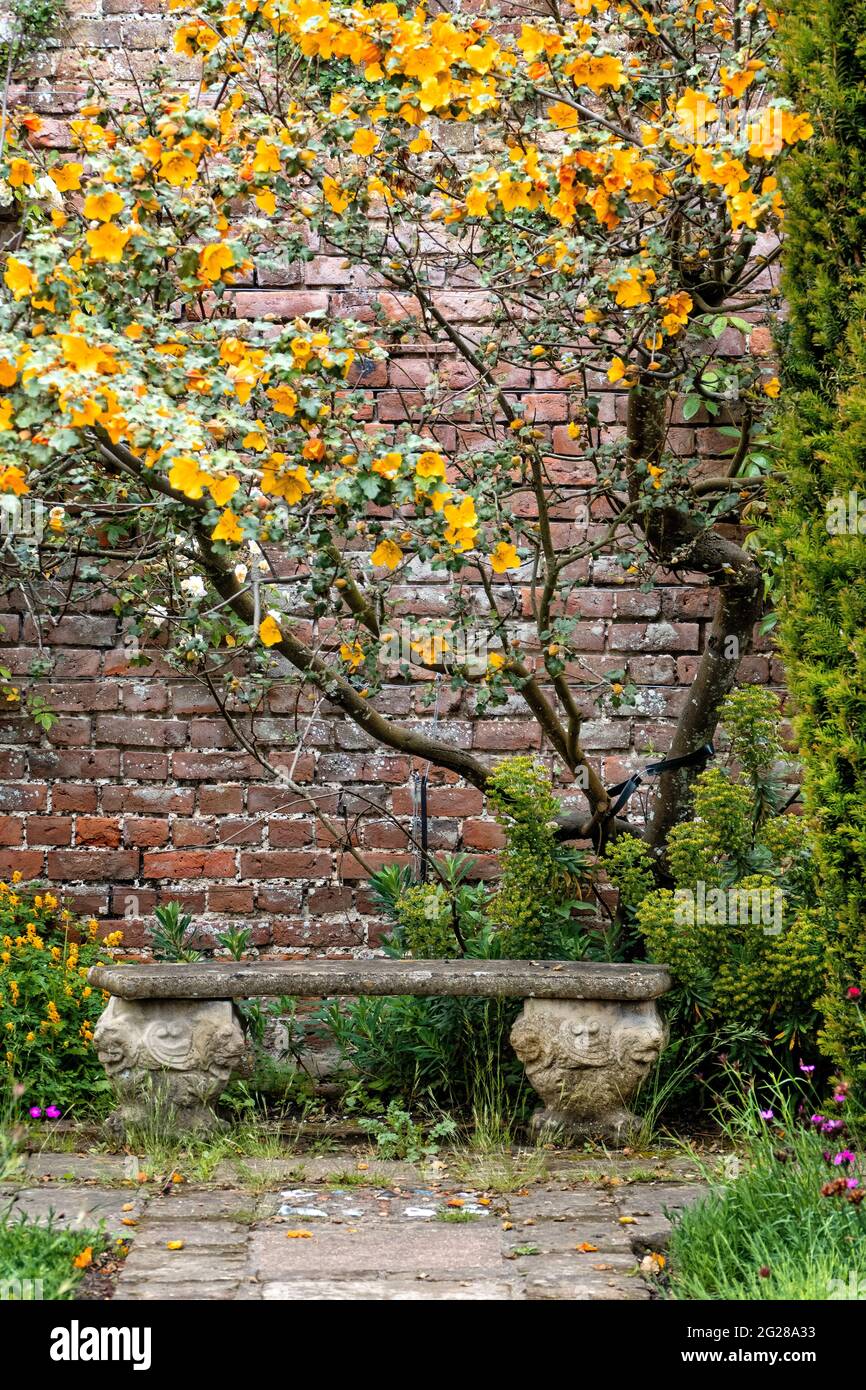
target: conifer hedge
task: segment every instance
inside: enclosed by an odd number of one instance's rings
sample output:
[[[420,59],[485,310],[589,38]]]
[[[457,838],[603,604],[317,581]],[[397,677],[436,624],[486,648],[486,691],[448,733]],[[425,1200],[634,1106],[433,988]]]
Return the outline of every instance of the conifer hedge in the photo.
[[[852,1083],[860,1112],[866,1110],[866,884],[866,0],[789,0],[779,38],[789,97],[812,115],[816,136],[787,162],[784,293],[791,312],[780,347],[785,389],[781,416],[779,471],[770,493],[773,541],[781,562],[780,641],[790,689],[798,708],[797,727],[804,765],[806,805],[817,816],[819,856],[828,910],[827,981],[821,1047],[829,1059]]]

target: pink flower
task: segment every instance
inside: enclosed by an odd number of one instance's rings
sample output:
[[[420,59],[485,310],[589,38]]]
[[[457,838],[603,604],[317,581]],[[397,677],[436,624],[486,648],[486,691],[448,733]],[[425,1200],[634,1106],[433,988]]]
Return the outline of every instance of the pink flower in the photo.
[[[848,998],[855,1000],[861,996],[861,989],[855,985],[848,988],[847,993]]]
[[[768,1109],[759,1111],[760,1118],[764,1120],[769,1121],[774,1118],[774,1113],[772,1109],[768,1107]]]
[[[841,1091],[837,1091],[833,1096],[833,1100],[837,1105],[841,1105],[845,1104],[847,1098],[845,1093]]]
[[[38,1119],[42,1117],[42,1109],[36,1106],[34,1106],[29,1109],[29,1113],[30,1117],[34,1119]]]
[[[839,1152],[834,1156],[833,1161],[834,1165],[839,1166],[846,1166],[853,1162],[855,1158],[854,1153],[850,1150],[846,1149]]]
[[[799,1064],[799,1069],[802,1074],[807,1075],[811,1075],[816,1070],[815,1065],[807,1065],[801,1060]]]
[[[49,1119],[55,1120],[60,1118],[61,1112],[59,1108],[53,1105],[46,1107],[45,1113],[45,1117]]]

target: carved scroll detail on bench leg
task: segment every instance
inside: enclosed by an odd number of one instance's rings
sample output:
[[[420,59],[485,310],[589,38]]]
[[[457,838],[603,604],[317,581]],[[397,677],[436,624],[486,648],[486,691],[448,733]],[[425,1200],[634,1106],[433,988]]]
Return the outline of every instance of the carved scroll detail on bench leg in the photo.
[[[212,1108],[244,1054],[244,1036],[235,1010],[230,1001],[160,1000],[125,1000],[112,996],[94,1032],[94,1044],[117,1097],[119,1108],[109,1119],[110,1126],[121,1133],[131,1126],[151,1124],[160,1113],[167,1128],[174,1132],[211,1129],[218,1123]]]
[[[596,1136],[619,1144],[635,1121],[627,1105],[657,1059],[668,1038],[654,1001],[619,1002],[548,1000],[528,1000],[513,1027],[510,1040],[544,1106],[532,1118],[537,1130],[558,1130],[571,1139]]]

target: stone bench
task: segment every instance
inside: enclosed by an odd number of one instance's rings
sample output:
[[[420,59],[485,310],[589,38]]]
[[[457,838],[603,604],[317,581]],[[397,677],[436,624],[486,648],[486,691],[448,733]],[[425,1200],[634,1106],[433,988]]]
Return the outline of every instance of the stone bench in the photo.
[[[212,1106],[238,1066],[244,1051],[244,1035],[233,1000],[264,996],[333,997],[372,995],[474,996],[524,999],[524,1008],[512,1027],[511,1042],[544,1106],[533,1117],[537,1130],[558,1130],[573,1138],[595,1135],[618,1142],[634,1120],[626,1106],[662,1050],[667,1037],[655,1001],[671,987],[669,970],[662,965],[548,961],[359,959],[355,958],[103,965],[90,969],[89,982],[112,996],[93,1034],[98,1053],[121,1105],[113,1120],[119,1128],[144,1121],[157,1101],[171,1106],[177,1129],[203,1128],[213,1123]]]

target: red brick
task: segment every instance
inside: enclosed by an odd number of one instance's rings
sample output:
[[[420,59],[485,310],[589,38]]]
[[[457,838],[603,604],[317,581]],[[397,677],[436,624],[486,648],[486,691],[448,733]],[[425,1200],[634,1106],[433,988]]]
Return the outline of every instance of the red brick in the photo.
[[[238,818],[227,818],[218,822],[217,830],[219,843],[236,846],[261,844],[264,837],[265,824],[261,819]]]
[[[3,815],[0,818],[0,845],[11,847],[21,846],[23,843],[24,819]],[[30,843],[38,843],[37,840]]]
[[[102,809],[108,813],[129,812],[190,815],[194,812],[195,799],[194,790],[174,787],[131,787],[109,786],[102,789]]]
[[[473,787],[436,787],[428,789],[428,814],[461,817],[479,815],[483,811],[484,801],[483,793]],[[392,809],[396,815],[408,815],[413,812],[414,806],[411,788],[399,788],[394,790],[392,797]]]
[[[168,698],[166,689],[155,682],[149,682],[123,686],[121,693],[121,704],[125,710],[131,713],[159,713],[167,710]]]
[[[71,844],[73,827],[74,822],[72,817],[54,816],[30,816],[27,821],[27,839],[30,846],[44,845],[49,846],[62,846]]]
[[[240,753],[196,751],[194,752],[177,752],[173,755],[172,767],[175,778],[183,780],[226,780],[232,778],[243,781],[251,777],[261,777],[265,775],[263,770],[253,757]]]
[[[47,806],[48,790],[47,786],[9,784],[4,786],[0,784],[0,809],[12,811],[30,811],[43,809]]]
[[[240,813],[243,809],[244,797],[243,788],[238,786],[224,786],[206,787],[202,786],[199,790],[199,810],[203,815]]]
[[[254,891],[252,887],[239,885],[223,886],[212,885],[208,889],[207,901],[209,911],[220,912],[240,912],[245,913],[252,912],[254,907]]]
[[[176,820],[174,824],[173,837],[175,846],[179,848],[208,847],[214,845],[215,833],[213,823],[196,819],[194,820]]]
[[[99,715],[96,721],[96,738],[100,743],[130,745],[146,748],[180,748],[186,741],[187,724],[178,720],[133,718],[123,715]]]
[[[268,825],[269,844],[273,848],[301,848],[312,844],[312,837],[313,825],[311,819],[299,819],[295,820],[269,820]]]
[[[97,808],[98,792],[96,787],[68,782],[55,784],[52,790],[52,809],[56,812],[95,812]]]
[[[298,290],[269,290],[238,293],[234,298],[236,316],[241,319],[256,319],[271,315],[278,319],[287,320],[328,311],[328,294],[324,291]]]
[[[275,851],[242,852],[240,856],[240,878],[301,878],[318,879],[329,877],[333,868],[331,855],[325,852],[279,850]]]
[[[390,853],[370,851],[365,851],[363,857],[371,871],[392,865],[414,866],[414,856],[409,853]],[[342,857],[341,868],[342,879],[349,880],[367,879],[368,875],[367,870],[362,867],[352,855],[347,854]]]
[[[492,821],[476,819],[469,819],[463,823],[463,845],[469,849],[477,849],[496,850],[502,848],[505,843],[505,837],[503,831],[497,823]]]
[[[211,852],[175,851],[145,853],[143,857],[142,877],[147,878],[167,878],[184,879],[205,877],[222,878],[233,877],[235,873],[235,854],[228,850],[216,850]]]
[[[345,914],[351,911],[353,906],[353,894],[351,889],[332,887],[315,887],[310,891],[307,901],[307,910],[313,917],[340,914]]]
[[[406,758],[392,756],[385,752],[375,751],[366,755],[338,754],[325,754],[320,757],[317,770],[319,780],[323,782],[360,782],[401,784],[409,776],[409,764]]]
[[[43,876],[43,853],[38,850],[25,850],[5,849],[0,852],[0,878],[7,880],[16,872],[20,873],[23,879],[30,880]]]
[[[151,817],[130,817],[124,823],[124,838],[127,844],[149,848],[162,846],[168,842],[169,834],[169,821]]]
[[[132,850],[81,849],[48,851],[47,866],[48,877],[54,880],[131,880],[137,876],[139,867],[139,854]]]
[[[263,884],[258,887],[257,906],[260,911],[278,913],[294,913],[299,911],[301,906],[301,886],[290,888]]]
[[[121,832],[120,824],[117,820],[80,816],[77,821],[76,832],[76,844],[81,845],[91,845],[96,847],[115,848],[120,844]]]
[[[169,770],[168,754],[148,752],[136,752],[124,751],[122,761],[124,778],[163,781],[168,780]]]

